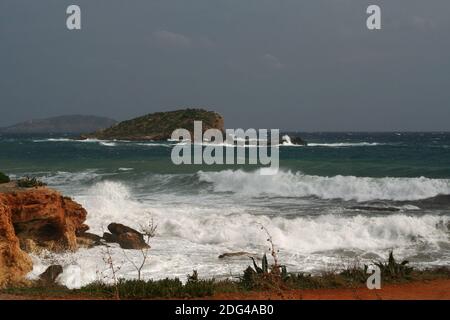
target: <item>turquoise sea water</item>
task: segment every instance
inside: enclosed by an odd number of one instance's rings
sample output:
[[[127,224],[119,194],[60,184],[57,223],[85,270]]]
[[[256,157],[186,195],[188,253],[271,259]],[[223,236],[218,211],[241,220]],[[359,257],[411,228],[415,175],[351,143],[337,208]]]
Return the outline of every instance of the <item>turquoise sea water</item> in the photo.
[[[419,267],[450,264],[450,133],[300,133],[309,143],[308,147],[280,146],[280,172],[273,176],[261,176],[256,166],[240,166],[172,165],[170,155],[174,142],[75,141],[69,136],[0,136],[0,170],[14,177],[26,175],[38,177],[81,203],[88,211],[88,223],[92,232],[101,234],[109,222],[121,222],[137,228],[152,216],[158,225],[158,235],[154,240],[151,260],[143,275],[151,279],[177,275],[182,278],[196,268],[201,276],[227,276],[239,273],[250,262],[244,257],[221,261],[217,256],[225,252],[244,251],[261,254],[266,249],[265,234],[260,231],[259,224],[265,225],[272,235],[283,260],[291,271],[317,271],[341,266],[346,261],[369,261],[386,256],[390,248],[401,258],[407,258]],[[95,248],[56,256],[66,268],[61,281],[74,287],[97,279],[99,273],[108,272],[102,262],[100,249]],[[51,262],[42,257],[35,257],[35,275]],[[134,269],[125,261],[121,276],[134,277]],[[114,257],[123,261],[122,251],[117,249]]]
[[[424,176],[432,178],[450,178],[450,133],[300,133],[310,144],[309,148],[286,147],[280,150],[281,168],[316,175],[349,175],[373,177],[413,177]],[[70,171],[97,168],[109,170],[120,167],[133,167],[135,172],[150,173],[167,173],[194,172],[198,170],[216,170],[221,168],[205,166],[174,166],[170,161],[171,143],[99,141],[70,141],[71,136],[0,136],[0,161],[3,170],[15,173],[54,170]]]

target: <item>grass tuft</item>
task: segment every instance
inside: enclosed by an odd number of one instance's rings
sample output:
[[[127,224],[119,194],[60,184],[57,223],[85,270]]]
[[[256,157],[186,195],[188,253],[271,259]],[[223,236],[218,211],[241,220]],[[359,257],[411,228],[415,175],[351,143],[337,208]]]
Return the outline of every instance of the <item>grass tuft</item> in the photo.
[[[5,174],[2,172],[0,172],[0,184],[7,183],[9,183],[10,182],[10,178]]]
[[[33,178],[27,176],[18,180],[17,185],[22,188],[23,188],[42,187],[47,185],[45,183],[41,181],[34,177],[31,177]]]

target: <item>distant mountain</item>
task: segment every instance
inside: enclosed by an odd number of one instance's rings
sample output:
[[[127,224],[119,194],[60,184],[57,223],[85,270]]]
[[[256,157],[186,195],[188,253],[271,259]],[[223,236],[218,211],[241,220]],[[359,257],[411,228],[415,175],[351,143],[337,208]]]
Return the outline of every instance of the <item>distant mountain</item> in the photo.
[[[180,128],[186,129],[193,134],[194,125],[194,121],[202,121],[204,131],[210,128],[214,128],[224,131],[224,119],[220,114],[202,109],[184,109],[180,110],[167,112],[160,112],[149,114],[136,118],[118,123],[109,128],[95,132],[91,134],[83,135],[82,138],[91,138],[113,140],[166,140],[170,138],[173,131]]]
[[[118,122],[110,118],[86,115],[67,115],[65,116],[61,116],[42,119],[31,120],[0,129],[0,133],[21,134],[36,134],[59,133],[80,133],[91,132],[110,127]]]

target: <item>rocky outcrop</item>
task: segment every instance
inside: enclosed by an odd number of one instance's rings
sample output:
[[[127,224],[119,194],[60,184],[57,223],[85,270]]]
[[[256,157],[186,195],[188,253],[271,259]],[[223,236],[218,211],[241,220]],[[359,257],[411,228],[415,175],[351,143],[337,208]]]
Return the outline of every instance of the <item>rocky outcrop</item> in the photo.
[[[251,256],[256,256],[252,254],[247,252],[239,251],[241,252],[232,252],[224,253],[218,256],[219,259],[222,259],[234,257]]]
[[[33,188],[0,195],[0,202],[11,208],[12,221],[16,235],[23,242],[26,240],[32,240],[40,247],[44,247],[55,251],[68,250],[77,250],[77,244],[76,234],[89,229],[84,223],[87,213],[80,205],[69,198],[63,196],[57,191],[47,188]]]
[[[32,262],[28,255],[23,251],[21,250],[19,240],[15,233],[12,221],[12,215],[11,208],[6,204],[0,203],[0,287],[12,283],[20,282],[26,274],[32,270]]]
[[[77,243],[79,247],[84,248],[91,248],[95,246],[102,245],[102,237],[98,236],[98,235],[86,232],[81,232],[83,233],[77,233]]]
[[[85,232],[88,228],[84,223],[87,213],[80,205],[69,198],[63,196],[57,191],[43,187],[22,189],[10,184],[0,189],[0,286],[19,280],[32,269],[32,263],[26,252],[32,251],[44,248],[54,251],[73,250],[78,249],[77,234]]]
[[[55,284],[57,279],[59,275],[63,273],[63,267],[60,265],[50,265],[39,277],[39,279],[42,285],[46,286],[50,286]]]
[[[296,145],[307,146],[307,142],[300,137],[295,135],[290,135],[284,134],[286,135],[282,135],[280,141],[281,141],[283,145],[288,145],[286,146],[292,145]]]
[[[291,142],[296,145],[300,145],[307,146],[307,142],[300,137],[298,136],[294,136],[292,137],[291,138]]]
[[[182,128],[188,130],[191,134],[192,140],[194,129],[194,121],[202,121],[202,131],[204,132],[209,129],[217,129],[224,132],[224,120],[222,116],[217,113],[201,109],[185,109],[174,111],[153,113],[129,120],[121,122],[107,129],[84,135],[80,138],[91,138],[111,140],[165,140],[170,139],[174,130]]]
[[[140,249],[149,248],[149,245],[145,242],[143,234],[131,228],[124,225],[115,223],[111,223],[108,227],[109,233],[104,232],[103,239],[107,242],[114,243],[118,243],[122,249]]]

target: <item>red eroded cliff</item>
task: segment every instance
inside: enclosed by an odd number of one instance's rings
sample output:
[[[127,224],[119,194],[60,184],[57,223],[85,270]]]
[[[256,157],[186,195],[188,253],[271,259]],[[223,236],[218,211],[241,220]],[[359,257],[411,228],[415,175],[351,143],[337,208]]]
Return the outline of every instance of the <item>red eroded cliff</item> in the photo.
[[[38,248],[44,248],[54,251],[77,250],[77,234],[82,233],[89,228],[84,224],[87,213],[80,205],[69,198],[63,196],[58,192],[47,187],[31,188],[17,188],[14,182],[2,186],[0,190],[0,286],[19,280],[32,269],[32,263],[25,251],[31,251]]]

